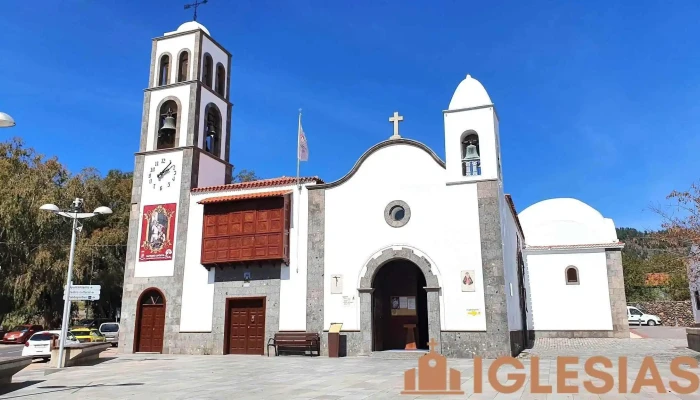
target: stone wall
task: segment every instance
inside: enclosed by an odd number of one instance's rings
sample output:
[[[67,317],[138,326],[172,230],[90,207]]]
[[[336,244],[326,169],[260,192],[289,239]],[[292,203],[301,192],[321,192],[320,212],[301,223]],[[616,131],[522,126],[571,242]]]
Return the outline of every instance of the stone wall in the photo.
[[[690,300],[686,301],[669,301],[647,302],[640,302],[628,303],[628,305],[636,307],[648,314],[656,315],[662,320],[662,324],[666,326],[675,326],[690,327],[694,326],[694,319],[692,309],[692,304]]]

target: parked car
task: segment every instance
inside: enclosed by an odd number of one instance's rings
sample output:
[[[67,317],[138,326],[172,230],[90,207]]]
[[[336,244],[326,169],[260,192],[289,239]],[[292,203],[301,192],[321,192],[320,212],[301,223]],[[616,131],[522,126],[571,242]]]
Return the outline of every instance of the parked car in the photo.
[[[70,333],[72,333],[80,343],[91,342],[105,342],[106,340],[104,335],[103,335],[96,329],[80,327],[75,327],[70,329]]]
[[[650,326],[661,325],[661,320],[657,315],[647,314],[635,307],[627,306],[628,322],[631,324],[646,325]]]
[[[40,325],[33,325],[28,324],[24,325],[20,325],[15,327],[4,334],[1,343],[8,344],[24,344],[35,332],[43,331],[43,327]]]
[[[26,341],[22,351],[22,356],[30,356],[34,359],[41,358],[49,360],[51,356],[51,343],[54,339],[59,340],[61,331],[59,330],[53,330],[49,331],[43,331],[35,333]],[[79,342],[72,333],[68,332],[67,338],[64,344],[75,344]]]
[[[107,342],[111,343],[112,347],[116,347],[118,344],[119,329],[120,327],[119,323],[113,322],[109,322],[105,323],[102,323],[99,328],[99,332],[103,334]]]

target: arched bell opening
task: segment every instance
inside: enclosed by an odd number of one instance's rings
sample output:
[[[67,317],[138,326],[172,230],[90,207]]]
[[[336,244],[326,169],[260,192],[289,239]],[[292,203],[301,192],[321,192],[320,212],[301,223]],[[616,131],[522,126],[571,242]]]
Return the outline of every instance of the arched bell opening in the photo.
[[[159,108],[159,113],[156,149],[164,149],[173,148],[178,145],[179,109],[179,105],[173,98],[168,100],[165,100]]]
[[[480,151],[478,134],[475,131],[471,130],[463,133],[460,138],[462,170],[462,176],[476,176],[481,175]]]

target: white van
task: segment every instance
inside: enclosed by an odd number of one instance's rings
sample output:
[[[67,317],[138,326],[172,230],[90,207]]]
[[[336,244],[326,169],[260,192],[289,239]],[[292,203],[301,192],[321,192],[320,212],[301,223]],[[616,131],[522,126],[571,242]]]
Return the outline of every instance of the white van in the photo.
[[[627,306],[627,310],[628,320],[629,324],[646,325],[653,326],[657,325],[661,325],[661,320],[658,316],[644,313],[637,308],[631,306]]]

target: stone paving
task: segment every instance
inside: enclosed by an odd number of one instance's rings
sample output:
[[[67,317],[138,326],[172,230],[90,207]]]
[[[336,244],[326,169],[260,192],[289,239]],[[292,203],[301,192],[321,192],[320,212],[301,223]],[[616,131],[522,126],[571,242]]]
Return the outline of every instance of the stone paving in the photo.
[[[448,359],[448,366],[461,372],[462,389],[466,394],[440,397],[431,396],[399,395],[403,385],[403,371],[416,367],[416,360],[392,360],[363,357],[332,359],[325,357],[286,356],[282,357],[240,356],[120,355],[93,366],[75,367],[48,375],[40,370],[23,371],[15,376],[14,383],[4,392],[0,388],[0,399],[141,399],[364,399],[498,399],[640,399],[644,398],[700,400],[700,393],[681,395],[668,391],[660,395],[647,386],[639,394],[624,394],[612,393],[600,396],[583,393],[575,395],[551,394],[531,394],[529,383],[513,394],[497,393],[484,381],[484,393],[474,393],[474,361],[466,359]],[[669,364],[671,357],[690,356],[698,359],[700,354],[685,348],[680,340],[590,339],[542,339],[520,359],[528,374],[533,355],[540,357],[540,383],[552,385],[556,389],[557,374],[555,357],[561,355],[577,355],[581,357],[604,355],[616,361],[619,356],[629,356],[628,389],[632,386],[643,357],[653,355],[667,389],[671,376]],[[590,379],[584,374],[582,365],[567,368],[580,372],[578,379],[567,379],[568,384],[578,383],[583,392],[582,381]],[[499,370],[500,382],[508,384],[507,374],[514,372],[514,368],[504,367]],[[484,361],[484,378],[487,369],[492,361]]]

